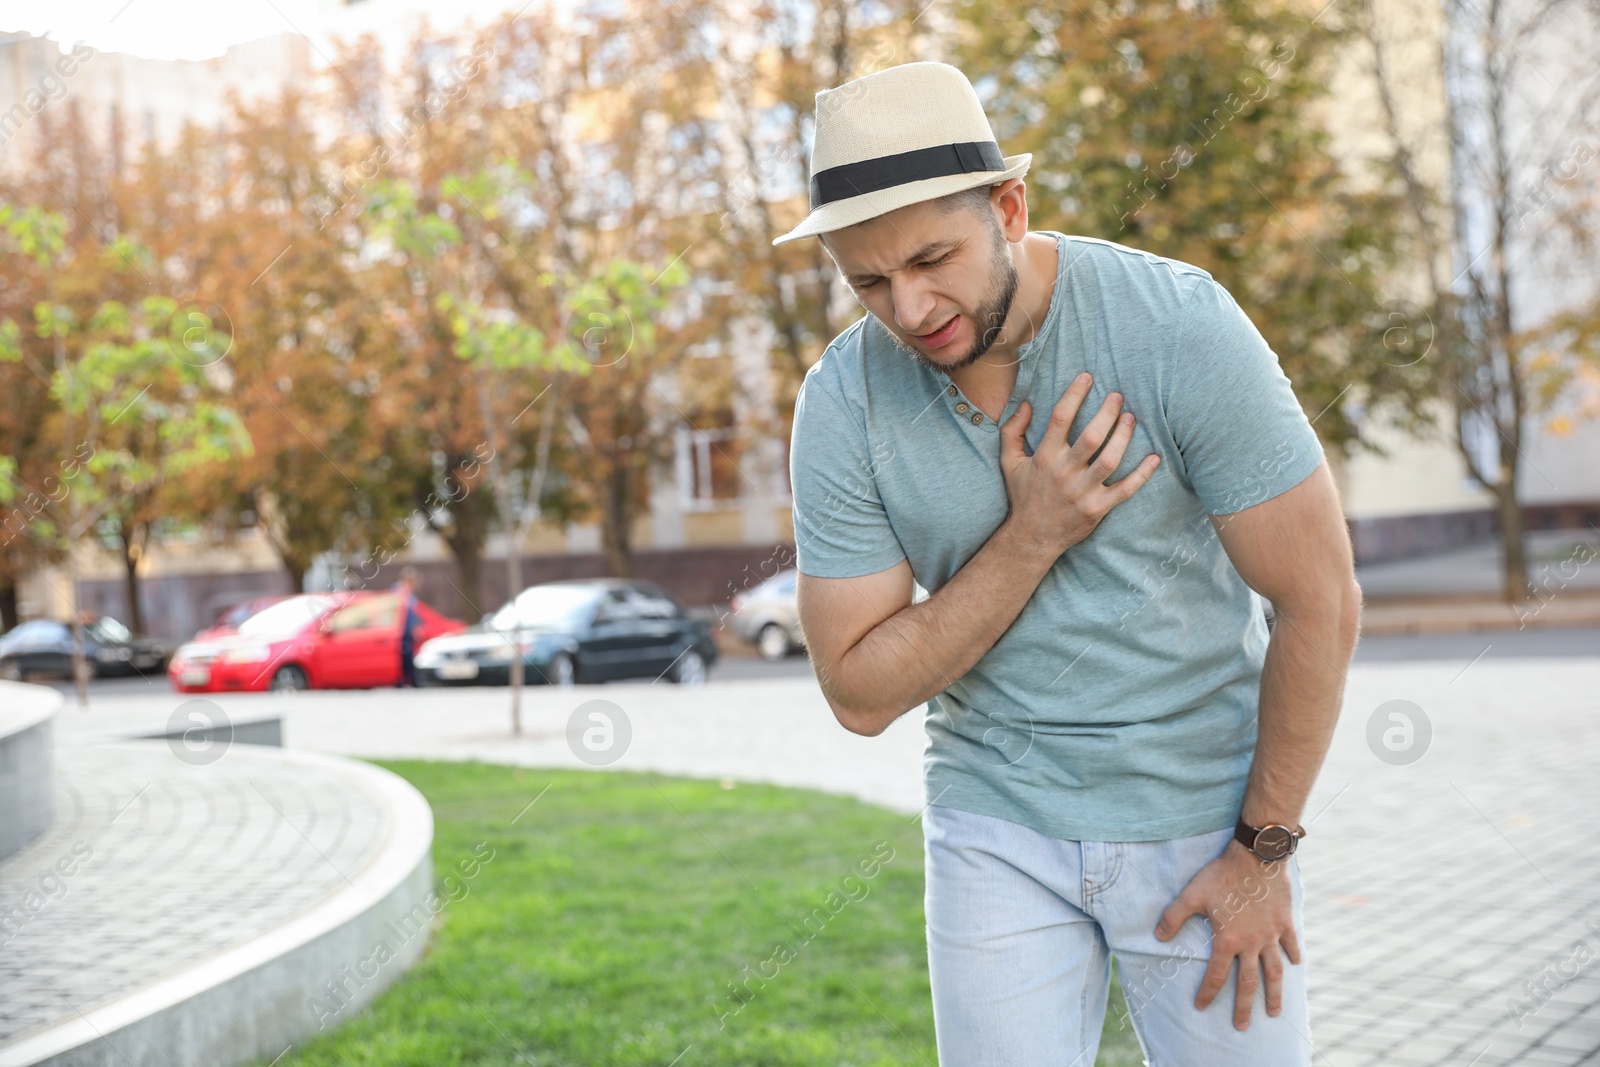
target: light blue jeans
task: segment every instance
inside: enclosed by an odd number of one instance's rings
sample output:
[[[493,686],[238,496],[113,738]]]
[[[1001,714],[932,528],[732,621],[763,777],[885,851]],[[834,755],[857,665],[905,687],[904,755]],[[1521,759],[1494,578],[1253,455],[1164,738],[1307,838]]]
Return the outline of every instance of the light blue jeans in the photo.
[[[1203,1012],[1193,1006],[1211,950],[1211,921],[1196,914],[1166,943],[1153,936],[1161,914],[1202,867],[1223,853],[1233,834],[1231,828],[1165,841],[1123,843],[1075,842],[1048,837],[1017,823],[933,804],[924,811],[926,933],[940,1067],[1093,1067],[1106,1014],[1111,960],[1115,955],[1130,1017],[1110,1020],[1110,1026],[1133,1025],[1149,1067],[1302,1067],[1311,1063],[1302,890],[1297,856],[1286,860],[1302,964],[1284,963],[1281,1015],[1266,1014],[1264,980],[1256,992],[1247,1031],[1232,1025],[1238,966],[1231,967],[1226,984]]]

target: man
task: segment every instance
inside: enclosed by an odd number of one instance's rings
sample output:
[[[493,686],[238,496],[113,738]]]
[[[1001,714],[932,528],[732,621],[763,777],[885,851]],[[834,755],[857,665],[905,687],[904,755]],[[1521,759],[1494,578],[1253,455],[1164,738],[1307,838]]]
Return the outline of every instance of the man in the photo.
[[[400,659],[401,675],[396,687],[417,687],[414,660],[416,633],[423,621],[416,606],[415,586],[418,572],[414,566],[408,565],[403,568],[395,587],[400,596],[399,615],[401,624],[400,635]]]
[[[800,615],[821,688],[841,725],[870,736],[926,701],[925,810],[927,951],[940,1060],[946,1065],[1093,1065],[1114,956],[1148,1062],[1166,1067],[1282,1067],[1311,1063],[1297,845],[1307,796],[1328,748],[1358,627],[1360,601],[1341,509],[1319,442],[1268,345],[1225,289],[1202,268],[1098,239],[1029,231],[1024,182],[1030,155],[1003,156],[969,80],[950,65],[910,62],[817,94],[810,215],[775,243],[818,235],[868,315],[841,333],[807,374],[796,402],[791,458]],[[1258,593],[1277,613],[1270,639]],[[1230,983],[1233,1009],[1209,1007]]]

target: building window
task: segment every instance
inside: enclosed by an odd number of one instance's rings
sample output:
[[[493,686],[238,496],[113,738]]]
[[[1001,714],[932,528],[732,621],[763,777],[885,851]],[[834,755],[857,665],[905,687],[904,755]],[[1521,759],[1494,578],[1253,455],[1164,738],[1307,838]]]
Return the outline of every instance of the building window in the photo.
[[[686,510],[701,510],[730,505],[739,499],[742,479],[738,468],[737,431],[731,427],[707,429],[698,429],[681,424],[676,431],[675,456],[680,505]]]

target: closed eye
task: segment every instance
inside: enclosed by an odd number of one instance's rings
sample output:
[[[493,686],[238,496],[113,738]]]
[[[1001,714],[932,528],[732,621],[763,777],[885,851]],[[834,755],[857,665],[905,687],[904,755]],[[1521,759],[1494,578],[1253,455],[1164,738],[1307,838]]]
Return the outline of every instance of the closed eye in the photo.
[[[935,268],[943,264],[953,253],[953,249],[936,258],[922,261],[914,265],[920,268]],[[868,279],[852,281],[852,286],[858,290],[864,290],[872,288],[882,280],[881,276]]]

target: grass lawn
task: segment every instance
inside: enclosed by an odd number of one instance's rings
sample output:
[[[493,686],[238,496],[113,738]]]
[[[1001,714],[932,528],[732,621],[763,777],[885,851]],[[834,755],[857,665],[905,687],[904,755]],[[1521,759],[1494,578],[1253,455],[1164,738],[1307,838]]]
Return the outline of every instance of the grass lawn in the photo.
[[[517,769],[479,763],[383,762],[417,786],[435,812],[434,868],[442,907],[426,955],[364,1011],[339,1013],[315,1039],[295,1044],[277,1065],[562,1065],[566,1067],[925,1065],[937,1064],[925,954],[921,823],[860,802],[805,790],[691,780],[648,774]],[[1123,998],[1115,985],[1098,1067],[1133,1067],[1142,1061],[1132,1030],[1117,1025]]]

